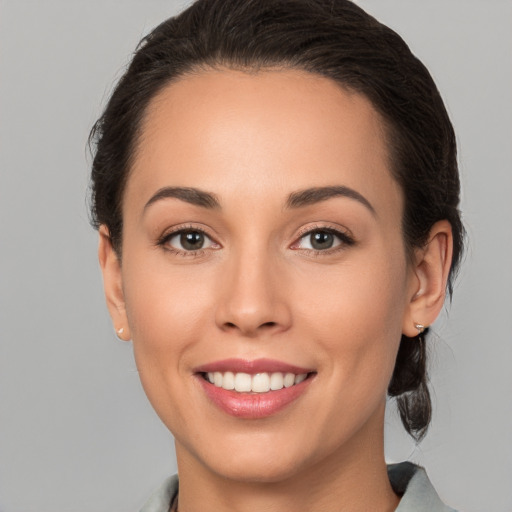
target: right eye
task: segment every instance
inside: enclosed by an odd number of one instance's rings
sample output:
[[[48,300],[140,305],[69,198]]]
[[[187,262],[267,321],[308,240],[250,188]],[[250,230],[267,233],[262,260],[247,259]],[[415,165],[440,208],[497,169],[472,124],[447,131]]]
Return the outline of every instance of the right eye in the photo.
[[[210,248],[216,248],[219,246],[204,232],[197,229],[181,229],[183,230],[176,231],[166,236],[161,243],[165,247],[178,253],[192,253]]]

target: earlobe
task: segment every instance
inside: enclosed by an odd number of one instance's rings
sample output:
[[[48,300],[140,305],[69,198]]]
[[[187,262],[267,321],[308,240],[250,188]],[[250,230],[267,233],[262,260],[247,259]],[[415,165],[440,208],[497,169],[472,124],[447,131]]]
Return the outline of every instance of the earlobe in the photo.
[[[423,248],[417,250],[413,269],[414,277],[411,281],[410,300],[404,320],[402,331],[407,337],[416,337],[420,329],[416,326],[426,327],[431,325],[435,320],[440,312],[444,302],[452,258],[453,244],[453,237],[450,223],[445,219],[434,224],[430,231],[428,242]]]
[[[99,239],[98,256],[103,279],[104,290],[108,309],[118,338],[127,342],[130,338],[129,328],[126,313],[122,281],[121,263],[117,254],[113,247],[108,228],[102,224],[99,229]]]

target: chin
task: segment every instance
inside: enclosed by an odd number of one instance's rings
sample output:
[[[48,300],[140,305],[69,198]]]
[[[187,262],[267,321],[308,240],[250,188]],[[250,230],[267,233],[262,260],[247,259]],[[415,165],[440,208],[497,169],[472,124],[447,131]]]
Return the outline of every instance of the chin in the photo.
[[[312,449],[308,445],[303,433],[294,437],[289,431],[281,433],[273,432],[260,433],[246,431],[238,435],[232,432],[214,441],[210,439],[203,443],[194,443],[194,447],[190,446],[186,447],[182,446],[182,450],[177,447],[177,454],[187,456],[192,454],[194,459],[208,472],[224,479],[248,483],[281,483],[310,468],[313,463],[322,455],[318,452],[324,451],[316,449],[314,458],[311,454]]]
[[[284,454],[280,454],[269,459],[264,460],[260,457],[249,457],[241,456],[238,461],[234,462],[233,461],[217,463],[210,467],[211,471],[226,479],[249,483],[278,483],[283,482],[291,478],[300,472],[301,468],[308,465],[304,460],[301,461],[289,459]]]

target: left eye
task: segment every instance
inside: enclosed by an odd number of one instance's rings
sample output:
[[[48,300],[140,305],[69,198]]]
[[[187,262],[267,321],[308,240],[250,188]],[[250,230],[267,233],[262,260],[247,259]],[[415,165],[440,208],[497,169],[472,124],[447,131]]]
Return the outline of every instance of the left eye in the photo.
[[[297,243],[296,248],[301,249],[310,249],[319,251],[326,250],[339,246],[343,243],[342,238],[347,238],[342,235],[329,230],[316,230],[308,233],[300,238],[299,242]]]
[[[186,251],[194,251],[204,249],[213,246],[214,242],[203,232],[196,230],[185,230],[171,234],[165,243],[169,245],[175,249]]]

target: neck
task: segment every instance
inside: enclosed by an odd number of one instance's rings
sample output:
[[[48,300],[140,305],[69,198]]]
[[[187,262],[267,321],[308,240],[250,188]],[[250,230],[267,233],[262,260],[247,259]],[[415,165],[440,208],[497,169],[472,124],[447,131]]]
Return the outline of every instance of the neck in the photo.
[[[179,512],[191,512],[199,510],[211,510],[217,512],[260,512],[264,510],[270,512],[306,511],[311,512],[338,512],[343,511],[360,512],[370,510],[377,512],[393,512],[398,505],[399,499],[394,493],[389,482],[384,456],[383,435],[382,422],[377,432],[371,425],[366,426],[371,432],[363,432],[349,443],[321,460],[307,464],[302,470],[280,480],[271,482],[260,482],[237,480],[220,475],[207,467],[177,442],[176,447],[180,481],[178,508]]]

